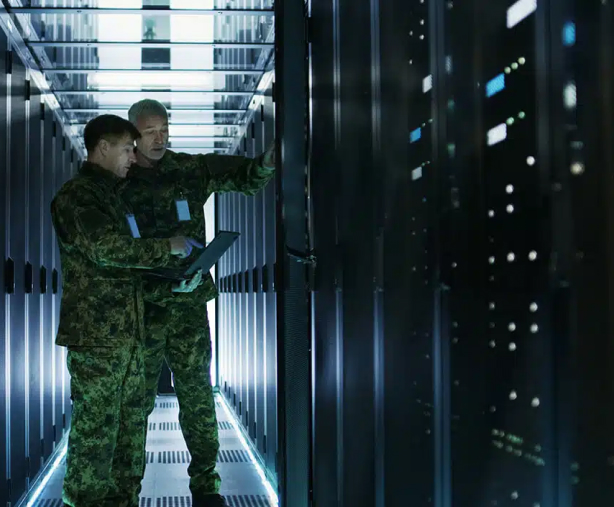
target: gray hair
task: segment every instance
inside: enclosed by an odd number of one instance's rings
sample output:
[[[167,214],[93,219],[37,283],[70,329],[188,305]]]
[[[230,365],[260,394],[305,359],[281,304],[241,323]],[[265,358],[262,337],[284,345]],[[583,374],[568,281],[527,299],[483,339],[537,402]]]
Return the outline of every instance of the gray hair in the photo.
[[[130,107],[128,114],[129,121],[136,126],[139,118],[153,116],[159,116],[164,118],[168,118],[168,113],[166,107],[158,101],[151,99],[144,99],[137,102]]]

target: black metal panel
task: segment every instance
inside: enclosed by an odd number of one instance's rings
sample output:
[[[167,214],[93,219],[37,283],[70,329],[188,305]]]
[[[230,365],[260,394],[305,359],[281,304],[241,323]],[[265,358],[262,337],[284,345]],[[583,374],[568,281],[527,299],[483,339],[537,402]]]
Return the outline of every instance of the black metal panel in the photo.
[[[218,373],[218,385],[222,394],[226,395],[227,384],[228,358],[228,306],[227,302],[228,298],[228,256],[226,255],[221,258],[216,267],[216,274],[218,281],[222,279],[222,290],[216,304],[217,320],[217,329],[216,334],[217,340],[218,362],[217,375]],[[224,196],[215,195],[215,207],[216,233],[220,230],[225,230],[227,226],[226,200]]]
[[[247,296],[245,289],[243,273],[245,271],[247,255],[247,232],[245,228],[246,201],[247,197],[238,193],[235,197],[235,219],[237,226],[237,231],[241,232],[241,236],[238,242],[236,271],[235,274],[237,278],[238,286],[238,292],[236,296],[237,324],[237,337],[238,343],[237,368],[238,375],[237,390],[238,415],[244,427],[247,427],[246,414],[249,409],[247,395],[248,382],[247,371],[248,356],[247,351],[247,345],[249,338],[247,335],[247,316],[246,308]]]
[[[226,292],[217,304],[222,317],[218,322],[218,345],[223,358],[222,363],[218,365],[218,369],[220,377],[221,388],[225,396],[230,400],[229,391],[230,387],[231,349],[231,320],[230,306],[231,302],[230,287],[231,282],[230,278],[231,266],[230,257],[232,254],[232,248],[221,260],[217,270],[217,277],[225,275],[227,288]],[[219,205],[216,208],[216,216],[221,230],[228,230],[230,223],[228,195],[222,195],[217,197]]]
[[[340,180],[336,158],[336,119],[335,100],[339,84],[337,78],[338,38],[335,38],[339,21],[335,16],[337,3],[329,2],[312,2],[310,39],[311,63],[310,84],[311,88],[312,120],[310,133],[311,147],[311,172],[314,230],[313,247],[319,258],[314,280],[313,323],[313,461],[314,505],[343,505],[341,492],[343,470],[341,412],[343,367],[341,351],[342,321],[339,311],[340,293],[338,289],[337,207],[336,200],[330,198],[339,191]]]
[[[265,356],[266,414],[265,437],[265,460],[268,470],[274,479],[278,481],[279,465],[277,458],[278,428],[277,411],[278,407],[277,354],[277,295],[274,283],[275,278],[274,267],[277,257],[276,248],[277,237],[276,224],[276,189],[271,183],[263,191],[264,207],[264,261],[267,275],[265,279]],[[275,108],[269,90],[264,101],[264,144],[268,147],[275,137]]]
[[[9,165],[3,162],[0,166],[0,180],[6,186],[0,193],[0,223],[3,227],[0,239],[0,251],[2,255],[2,268],[0,272],[0,279],[4,303],[6,296],[5,262],[7,257],[8,223],[7,206],[9,189],[6,185]],[[7,85],[6,74],[3,69],[6,56],[7,41],[4,33],[0,32],[0,70],[0,108],[0,132],[5,131],[7,120]],[[7,388],[5,375],[0,375],[0,455],[6,456],[9,449],[9,443],[7,439],[7,395]],[[5,372],[6,364],[6,344],[7,336],[5,331],[8,317],[6,313],[6,304],[1,304],[0,309],[0,337],[0,366]],[[0,463],[0,504],[4,505],[9,501],[7,483],[8,473],[6,459],[2,459]],[[6,135],[0,135],[0,160],[6,161]]]
[[[70,378],[66,364],[67,350],[65,347],[60,347],[61,355],[61,365],[58,365],[60,374],[58,380],[61,384],[61,403],[62,413],[61,420],[62,436],[66,435],[70,425],[71,406],[70,393]],[[70,158],[70,139],[62,127],[61,135],[62,139],[61,147],[62,149],[62,167],[61,178],[58,189],[67,181],[72,177],[72,173],[73,167]],[[59,308],[61,304],[63,289],[63,280],[61,268],[61,262],[58,262],[58,269],[60,274],[59,279],[57,298],[58,304],[58,325],[59,323]],[[70,27],[67,27],[67,32],[70,33]],[[69,52],[67,58],[71,57]]]
[[[44,143],[43,150],[44,157],[43,172],[43,184],[44,192],[41,207],[41,214],[43,226],[41,247],[43,254],[42,266],[44,267],[46,290],[42,297],[43,310],[42,317],[43,339],[43,355],[45,359],[43,378],[43,451],[45,460],[49,458],[54,448],[55,439],[54,420],[54,403],[56,387],[54,372],[55,368],[55,354],[56,348],[54,341],[57,324],[54,315],[54,298],[52,283],[52,276],[56,261],[54,257],[55,247],[55,234],[52,226],[50,209],[52,200],[55,193],[55,182],[54,178],[55,170],[55,140],[53,136],[54,126],[53,115],[49,108],[45,106],[43,116]]]
[[[445,41],[439,44],[437,58],[441,58],[441,52],[449,56],[449,69],[434,67],[434,95],[440,104],[450,101],[445,113],[436,110],[435,124],[441,137],[435,153],[436,169],[441,195],[440,207],[443,216],[441,237],[441,272],[445,290],[441,296],[442,306],[441,319],[444,323],[439,343],[449,359],[444,365],[440,354],[436,368],[446,376],[445,389],[451,412],[446,414],[446,436],[450,441],[445,450],[452,458],[451,468],[448,462],[444,472],[452,475],[452,490],[436,491],[436,495],[451,495],[452,504],[469,501],[485,505],[489,502],[513,502],[511,490],[508,498],[490,496],[489,455],[491,445],[491,406],[485,407],[489,396],[484,392],[491,385],[481,375],[490,378],[497,371],[502,371],[502,365],[493,361],[492,350],[488,348],[486,322],[488,315],[484,280],[487,268],[485,227],[488,219],[483,197],[484,188],[482,150],[485,134],[479,107],[485,89],[483,85],[476,88],[475,70],[481,65],[481,58],[476,56],[482,21],[473,18],[473,6],[466,5],[445,14]],[[472,375],[472,365],[480,364],[481,376]],[[466,460],[469,466],[461,467],[458,459]],[[441,129],[447,130],[445,140]],[[446,151],[445,141],[450,148]]]
[[[242,422],[242,384],[243,374],[241,366],[241,362],[243,358],[241,355],[242,345],[242,326],[241,295],[242,286],[240,277],[242,257],[242,246],[241,241],[237,241],[234,253],[233,264],[234,293],[233,296],[233,341],[235,353],[234,360],[233,390],[235,409],[236,414]],[[241,226],[240,205],[241,196],[235,193],[231,198],[232,217],[233,229],[239,231]]]
[[[373,359],[374,293],[374,193],[376,177],[373,164],[373,141],[371,105],[373,101],[372,82],[371,38],[367,36],[372,28],[371,7],[368,1],[355,2],[340,0],[338,14],[344,26],[351,26],[353,30],[341,29],[337,35],[341,58],[337,71],[339,75],[339,115],[336,119],[339,134],[336,161],[339,165],[337,194],[338,254],[337,278],[340,309],[340,358],[343,370],[341,379],[343,392],[339,402],[342,416],[339,422],[342,430],[340,458],[345,465],[341,477],[341,502],[346,505],[375,505],[374,468],[374,363]],[[354,30],[366,35],[357,39]]]
[[[58,444],[63,435],[65,427],[64,410],[64,404],[65,386],[64,379],[65,359],[65,347],[54,347],[55,369],[54,384],[55,386],[54,415],[55,440]],[[56,125],[56,135],[54,141],[55,148],[54,155],[54,173],[53,178],[55,193],[62,185],[65,179],[66,165],[66,147],[60,125]],[[57,331],[57,326],[59,323],[59,313],[61,298],[60,286],[61,276],[61,265],[57,243],[55,239],[55,247],[54,268],[58,274],[57,279],[56,290],[54,296],[54,332]]]
[[[225,257],[225,267],[227,271],[229,290],[226,300],[227,304],[225,310],[227,327],[225,333],[227,355],[226,364],[227,368],[224,374],[226,390],[226,394],[230,403],[232,404],[234,388],[234,376],[235,372],[234,365],[235,356],[234,341],[234,308],[233,281],[232,274],[234,271],[234,250],[236,247],[234,245]],[[231,230],[234,225],[232,219],[232,212],[230,196],[226,195],[219,199],[223,199],[224,205],[223,211],[224,215],[225,227]]]
[[[265,322],[265,297],[262,287],[262,268],[264,264],[265,238],[264,228],[265,224],[264,211],[266,192],[262,192],[254,198],[254,265],[256,282],[254,291],[255,331],[255,396],[255,403],[256,415],[254,437],[258,451],[265,457],[264,436],[266,432],[266,376],[267,366],[265,361],[266,347],[265,335],[266,331]],[[261,111],[258,111],[254,120],[253,127],[254,138],[253,143],[254,154],[264,152],[264,124]]]
[[[63,367],[62,365],[63,376],[62,380],[63,384],[63,391],[62,395],[63,407],[63,414],[62,418],[63,430],[63,434],[67,433],[70,427],[71,416],[72,412],[72,406],[70,384],[70,375],[66,364],[67,352],[66,348],[62,348],[63,352]],[[66,168],[64,174],[63,184],[74,176],[75,162],[72,154],[71,139],[63,130],[63,141],[64,163]],[[63,293],[62,283],[60,283],[59,302]],[[71,50],[72,57],[74,57],[74,49]],[[63,280],[60,277],[60,282]]]
[[[41,328],[42,300],[40,289],[40,268],[42,264],[42,216],[41,212],[43,191],[43,165],[44,161],[42,149],[41,94],[36,86],[32,84],[29,103],[29,133],[26,138],[30,140],[27,146],[28,152],[28,225],[28,238],[27,258],[31,271],[31,277],[27,303],[29,390],[29,414],[28,418],[29,448],[29,475],[32,479],[39,471],[43,462],[42,443],[42,410],[41,399],[43,374],[46,360],[42,352],[42,342],[45,336]]]
[[[230,400],[237,416],[239,407],[238,408],[237,396],[239,396],[239,352],[239,306],[237,296],[237,278],[236,274],[239,270],[239,254],[240,244],[236,240],[230,255],[230,271],[232,278],[232,291],[230,299],[230,337],[231,349],[230,372]],[[228,208],[229,220],[233,231],[238,227],[236,202],[238,196],[234,195],[228,196]]]
[[[307,283],[307,268],[287,255],[287,248],[302,253],[308,250],[306,214],[306,175],[307,145],[305,137],[308,104],[306,87],[307,77],[305,27],[305,5],[301,2],[282,1],[275,4],[276,27],[275,90],[277,152],[281,170],[277,172],[276,184],[278,193],[276,214],[277,220],[277,267],[275,271],[277,291],[278,415],[279,488],[281,506],[305,507],[310,503],[311,473],[310,305]]]
[[[9,257],[13,260],[15,268],[15,289],[8,299],[8,307],[10,314],[10,329],[8,333],[10,356],[7,367],[10,371],[9,407],[10,411],[10,474],[12,494],[12,501],[16,502],[27,486],[27,426],[26,421],[28,400],[27,365],[28,361],[27,352],[25,280],[27,222],[25,221],[27,205],[26,150],[23,140],[27,138],[27,125],[25,91],[26,69],[18,60],[12,64],[10,111],[10,154],[9,158],[10,178],[10,225]]]
[[[236,415],[240,418],[240,382],[241,374],[239,366],[240,342],[240,318],[238,292],[237,274],[240,269],[240,243],[236,240],[231,253],[231,272],[233,280],[233,292],[231,298],[231,339],[232,347],[231,390],[231,400]],[[239,226],[238,221],[238,208],[237,203],[239,195],[233,194],[229,196],[229,206],[230,222],[233,230],[237,230]]]
[[[253,220],[253,197],[245,197],[243,200],[243,212],[242,219],[245,238],[245,244],[243,264],[241,275],[243,279],[243,296],[244,334],[243,371],[245,388],[243,392],[245,419],[245,426],[248,430],[248,434],[251,434],[250,428],[254,414],[252,392],[254,385],[253,373],[254,367],[254,310],[252,289],[247,276],[247,272],[253,265],[253,260],[254,250],[251,241],[253,238],[253,231],[250,231],[250,220]]]
[[[557,352],[569,360],[561,366],[561,374],[571,371],[568,382],[559,384],[559,421],[569,414],[562,402],[572,399],[574,411],[561,427],[560,440],[572,454],[561,466],[561,484],[572,484],[571,493],[562,499],[575,506],[589,505],[604,506],[614,503],[614,437],[610,429],[614,423],[613,345],[614,287],[612,240],[614,236],[614,191],[612,179],[614,168],[614,79],[612,63],[614,59],[614,9],[610,2],[577,2],[565,8],[553,26],[553,39],[557,28],[563,36],[564,47],[558,42],[555,48],[561,48],[566,66],[556,88],[563,100],[558,103],[566,129],[557,130],[564,143],[566,159],[558,161],[555,181],[561,184],[559,202],[569,195],[571,213],[559,215],[564,231],[573,237],[566,256],[571,287],[560,282],[557,296],[565,304],[555,308],[559,315],[570,315],[569,343],[563,343]]]
[[[246,206],[245,211],[246,261],[244,267],[245,271],[246,299],[246,333],[247,343],[246,356],[247,366],[246,371],[248,380],[247,389],[246,426],[248,430],[248,434],[254,441],[258,414],[256,407],[257,366],[256,361],[257,356],[256,345],[258,335],[256,325],[256,295],[254,291],[252,273],[255,266],[256,247],[255,240],[255,224],[257,216],[255,210],[257,197],[247,197],[245,202]],[[252,130],[249,125],[245,135],[247,149],[246,156],[255,158],[254,141],[251,135]]]
[[[226,267],[228,271],[229,283],[229,293],[227,299],[228,304],[226,309],[227,315],[227,330],[226,334],[228,355],[227,360],[227,365],[228,369],[225,374],[227,389],[227,395],[231,405],[234,400],[234,392],[235,388],[234,384],[236,372],[234,365],[236,355],[235,342],[235,313],[234,296],[233,292],[234,288],[234,283],[233,274],[235,270],[234,263],[235,249],[238,248],[234,245],[226,256],[227,262]],[[227,226],[231,229],[234,227],[233,218],[233,212],[231,196],[223,196],[225,204],[225,213]]]

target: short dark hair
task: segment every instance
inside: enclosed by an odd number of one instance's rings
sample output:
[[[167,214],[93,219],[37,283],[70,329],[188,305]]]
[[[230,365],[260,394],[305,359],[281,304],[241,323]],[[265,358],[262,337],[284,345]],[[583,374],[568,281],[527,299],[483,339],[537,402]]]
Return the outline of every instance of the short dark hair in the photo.
[[[138,140],[141,136],[137,128],[131,122],[116,115],[110,114],[104,114],[93,119],[86,124],[84,131],[84,140],[85,146],[88,152],[92,152],[103,138],[109,142],[117,142],[124,136],[129,135],[134,140]]]

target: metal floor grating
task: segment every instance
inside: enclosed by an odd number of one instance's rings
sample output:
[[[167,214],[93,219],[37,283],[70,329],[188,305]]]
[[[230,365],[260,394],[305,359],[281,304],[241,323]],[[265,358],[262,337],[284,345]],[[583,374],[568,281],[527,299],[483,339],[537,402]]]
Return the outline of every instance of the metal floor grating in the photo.
[[[181,428],[179,422],[158,422],[160,423],[153,422],[148,423],[148,431],[181,431]],[[233,430],[233,427],[231,423],[227,421],[219,421],[218,424],[218,430]]]
[[[185,444],[178,421],[179,407],[175,397],[165,396],[158,399],[148,423],[147,458],[147,467],[142,490],[140,507],[192,507],[187,468],[191,458]],[[272,507],[260,478],[246,451],[241,444],[237,431],[223,409],[221,404],[218,400],[216,404],[220,437],[220,449],[217,469],[222,479],[222,492],[230,507]],[[33,507],[62,507],[61,492],[64,473],[64,464],[61,465],[51,478],[41,496]]]
[[[58,499],[40,499],[35,505],[38,507],[63,507],[63,503],[62,500]]]
[[[188,451],[159,451],[158,453],[147,451],[147,464],[189,464],[191,460],[191,457]],[[218,456],[217,463],[249,463],[250,461],[249,454],[243,450],[227,450],[221,449]]]
[[[179,497],[160,497],[156,498],[146,497],[141,497],[140,507],[192,507],[191,497],[187,496],[181,496]],[[270,501],[266,496],[258,495],[227,495],[226,500],[230,507],[272,507]]]

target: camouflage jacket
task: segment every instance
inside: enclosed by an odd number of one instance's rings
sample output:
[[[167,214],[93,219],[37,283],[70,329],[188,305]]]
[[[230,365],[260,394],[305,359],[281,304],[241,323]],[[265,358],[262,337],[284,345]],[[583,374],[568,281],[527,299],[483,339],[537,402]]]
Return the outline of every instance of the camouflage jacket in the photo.
[[[63,292],[61,304],[60,320],[56,343],[61,346],[117,346],[134,339],[142,329],[142,282],[137,269],[151,268],[167,266],[171,258],[169,239],[134,239],[128,219],[132,212],[116,191],[120,179],[96,165],[86,162],[81,168],[78,175],[63,185],[51,204],[52,219],[58,240],[63,274]]]
[[[126,180],[120,184],[121,194],[134,210],[139,229],[143,238],[159,238],[177,236],[191,237],[205,244],[204,204],[213,193],[238,192],[248,195],[254,195],[272,179],[275,170],[262,167],[262,156],[254,159],[244,157],[212,154],[196,155],[167,151],[156,167],[152,169],[133,165]],[[172,293],[171,284],[159,281],[145,281],[145,300],[162,305],[172,301],[195,304],[197,300],[203,304],[216,297],[218,293],[211,275],[206,273],[203,284],[192,293]],[[171,262],[174,267],[188,267],[200,251],[196,250],[188,259],[175,258]],[[188,207],[189,215],[184,209],[180,217],[180,204]]]

